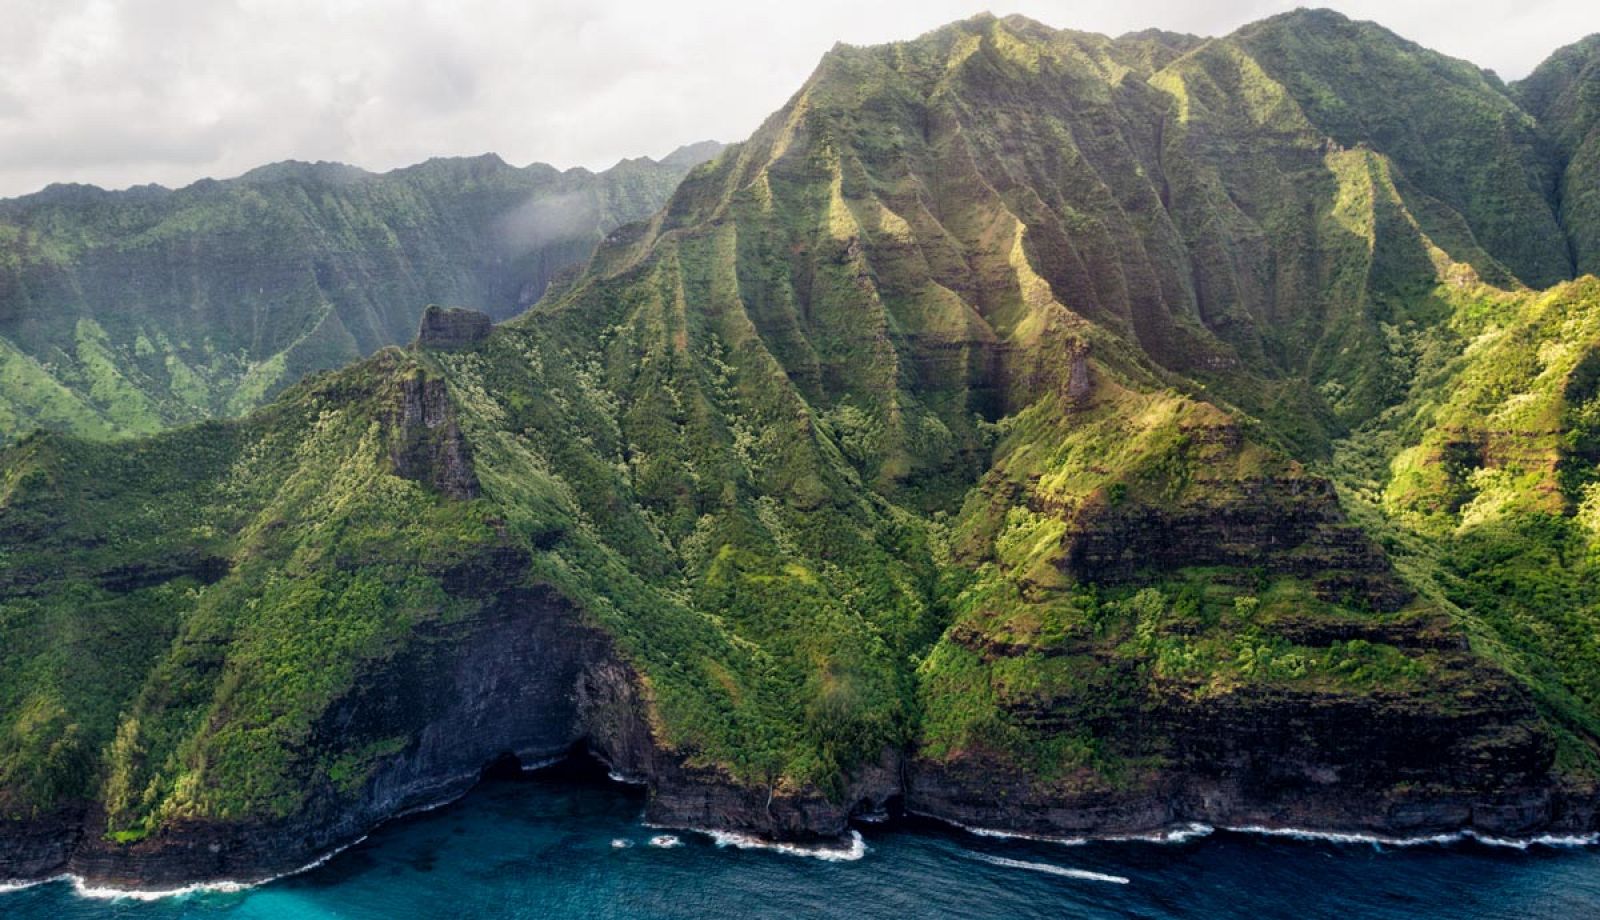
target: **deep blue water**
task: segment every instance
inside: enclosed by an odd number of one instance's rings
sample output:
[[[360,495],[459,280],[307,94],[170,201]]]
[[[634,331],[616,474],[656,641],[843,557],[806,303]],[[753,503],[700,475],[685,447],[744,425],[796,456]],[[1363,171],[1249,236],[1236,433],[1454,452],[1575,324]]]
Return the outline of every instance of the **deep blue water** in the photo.
[[[653,846],[650,839],[665,832],[641,824],[642,798],[625,788],[567,770],[488,782],[458,803],[391,824],[317,869],[260,887],[231,893],[204,892],[152,901],[84,897],[64,880],[0,895],[0,917],[10,920],[93,918],[275,918],[517,917],[714,918],[791,917],[909,918],[928,916],[1017,917],[1113,917],[1562,918],[1600,917],[1600,849],[1536,847],[1517,850],[1471,842],[1403,847],[1317,842],[1220,832],[1181,843],[1103,842],[1075,845],[980,836],[928,823],[906,822],[862,830],[867,852],[855,861],[833,861],[717,844],[707,836],[683,831],[676,847]]]

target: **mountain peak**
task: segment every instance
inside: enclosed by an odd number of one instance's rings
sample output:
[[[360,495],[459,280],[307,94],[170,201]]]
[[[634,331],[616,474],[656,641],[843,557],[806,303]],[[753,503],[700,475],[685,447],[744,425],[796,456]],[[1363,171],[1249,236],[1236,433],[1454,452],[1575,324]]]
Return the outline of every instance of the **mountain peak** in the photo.
[[[334,184],[346,184],[373,175],[367,171],[355,166],[335,161],[304,161],[291,159],[263,165],[250,170],[239,176],[239,181],[250,183],[261,183],[287,181],[304,181]]]
[[[1531,74],[1514,84],[1513,90],[1526,109],[1541,119],[1563,117],[1560,109],[1581,104],[1580,99],[1600,99],[1600,89],[1595,85],[1600,76],[1600,33],[1595,33],[1556,50],[1537,66]]]
[[[715,140],[704,140],[679,146],[659,161],[662,165],[689,168],[715,158],[727,145]]]

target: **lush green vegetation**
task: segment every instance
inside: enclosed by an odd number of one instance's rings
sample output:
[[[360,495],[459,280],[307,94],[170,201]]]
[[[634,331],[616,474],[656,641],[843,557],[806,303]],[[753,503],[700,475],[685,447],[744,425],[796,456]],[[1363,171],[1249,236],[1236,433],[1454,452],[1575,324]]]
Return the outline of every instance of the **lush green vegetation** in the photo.
[[[509,317],[536,299],[558,272],[582,263],[605,233],[659,209],[682,174],[718,148],[712,144],[685,148],[661,161],[627,160],[600,174],[543,166],[512,168],[495,157],[440,159],[378,176],[335,164],[278,163],[226,182],[205,181],[175,192],[148,188],[119,192],[60,186],[0,205],[0,442],[41,427],[98,438],[146,434],[177,424],[249,411],[311,371],[340,366],[384,346],[409,342],[428,303],[472,304]]]
[[[1430,331],[1426,360],[1407,399],[1341,446],[1339,469],[1347,487],[1347,497],[1420,584],[1470,626],[1478,649],[1523,678],[1566,729],[1565,755],[1593,770],[1600,698],[1600,531],[1597,518],[1596,383],[1600,366],[1600,281],[1590,277],[1535,295],[1479,289],[1452,292],[1456,310],[1449,322]]]
[[[1159,773],[1168,755],[1155,713],[1196,712],[1234,700],[1349,702],[1374,698],[1418,716],[1463,712],[1483,685],[1510,675],[1532,692],[1544,721],[1514,728],[1557,735],[1567,778],[1589,770],[1600,729],[1600,325],[1600,281],[1531,288],[1569,275],[1567,212],[1556,201],[1540,123],[1498,80],[1373,28],[1300,12],[1206,43],[1151,33],[1115,40],[983,16],[895,46],[838,49],[750,141],[691,172],[656,220],[613,235],[583,273],[534,310],[463,350],[394,349],[295,387],[255,414],[110,446],[47,433],[21,439],[4,454],[0,509],[0,806],[18,816],[84,797],[105,803],[114,840],[134,840],[177,818],[244,819],[294,814],[311,788],[355,789],[408,739],[382,736],[334,750],[307,741],[368,667],[422,648],[483,601],[445,586],[447,572],[507,550],[514,585],[551,587],[609,635],[637,671],[658,743],[758,788],[840,794],[851,771],[895,747],[944,764],[977,759],[1067,790],[1131,786]],[[168,368],[173,392],[202,393],[211,366],[103,319],[74,318],[70,345],[84,386],[53,386],[52,368],[20,348],[0,353],[0,370],[34,410],[88,430],[114,404],[127,431],[151,398],[119,340]],[[412,467],[413,448],[453,436],[477,488],[450,491]],[[241,373],[234,399],[253,402],[298,366],[274,351]],[[80,235],[40,236],[40,259],[78,259]],[[450,424],[407,425],[404,409],[426,392]],[[159,233],[185,239],[202,218],[189,212]],[[1342,61],[1371,65],[1357,86]]]

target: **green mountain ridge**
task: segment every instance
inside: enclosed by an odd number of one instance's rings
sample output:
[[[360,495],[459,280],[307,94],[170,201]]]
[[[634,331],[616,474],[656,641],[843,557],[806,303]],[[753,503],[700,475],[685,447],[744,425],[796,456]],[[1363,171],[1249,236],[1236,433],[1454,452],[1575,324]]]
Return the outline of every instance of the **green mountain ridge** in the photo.
[[[1552,135],[1564,165],[1558,188],[1561,216],[1569,228],[1572,257],[1580,273],[1600,273],[1600,227],[1596,227],[1596,189],[1600,182],[1600,90],[1595,89],[1600,78],[1600,35],[1594,35],[1558,51],[1515,88],[1526,109],[1536,115]]]
[[[1600,281],[1584,275],[1586,206],[1569,192],[1581,154],[1548,119],[1578,124],[1568,64],[1514,87],[1372,25],[1301,10],[1208,41],[1151,31],[1115,39],[985,15],[889,46],[834,48],[796,95],[749,138],[690,171],[659,212],[609,234],[582,271],[494,330],[465,314],[430,313],[420,343],[307,379],[258,412],[113,445],[40,432],[6,450],[0,503],[0,803],[24,841],[0,863],[126,879],[260,876],[276,864],[250,855],[266,839],[297,855],[336,844],[410,803],[441,765],[439,734],[468,723],[481,744],[525,756],[580,743],[649,784],[651,820],[796,838],[838,836],[851,816],[890,804],[970,825],[1049,835],[1148,832],[1188,821],[1420,834],[1469,828],[1498,835],[1600,831]],[[519,616],[565,635],[508,671],[418,664],[524,635]],[[550,724],[529,728],[487,702],[529,694],[545,700]],[[401,704],[421,681],[429,706]]]
[[[625,160],[603,173],[544,166],[512,167],[495,155],[435,160],[379,175],[341,164],[288,162],[263,166],[230,181],[205,180],[179,190],[145,187],[114,193],[87,186],[55,186],[0,204],[0,438],[12,439],[37,425],[98,437],[145,434],[182,423],[248,411],[309,371],[339,366],[390,344],[408,342],[424,305],[434,301],[475,305],[504,318],[537,299],[555,274],[581,263],[607,231],[657,210],[683,173],[717,149],[713,144],[682,148],[658,163],[647,158]]]

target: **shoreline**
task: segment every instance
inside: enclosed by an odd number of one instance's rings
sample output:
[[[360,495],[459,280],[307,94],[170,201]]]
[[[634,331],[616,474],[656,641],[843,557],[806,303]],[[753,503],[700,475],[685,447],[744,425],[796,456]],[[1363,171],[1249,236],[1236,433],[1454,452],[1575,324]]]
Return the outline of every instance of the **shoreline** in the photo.
[[[344,852],[370,838],[369,832],[349,842],[336,847],[300,867],[255,881],[220,880],[194,883],[169,889],[132,889],[92,885],[83,876],[72,873],[63,873],[36,880],[0,880],[0,895],[58,882],[70,882],[77,897],[94,900],[134,900],[147,902],[211,892],[220,893],[237,893],[309,872],[324,865]],[[450,802],[443,802],[436,805],[412,810],[389,820],[393,820],[435,809]]]
[[[1488,846],[1526,851],[1536,846],[1555,848],[1580,848],[1600,846],[1600,832],[1583,835],[1539,834],[1528,837],[1505,837],[1483,833],[1469,828],[1455,831],[1401,837],[1358,832],[1258,825],[1211,825],[1199,822],[1191,822],[1148,833],[1061,837],[972,826],[924,812],[907,811],[907,814],[951,827],[976,836],[1034,841],[1064,846],[1080,846],[1096,843],[1139,842],[1159,844],[1179,844],[1206,837],[1218,832],[1340,844],[1365,844],[1378,846],[1411,847],[1430,845],[1447,846],[1468,841]]]
[[[1219,832],[1346,845],[1357,844],[1403,848],[1432,845],[1446,847],[1469,841],[1487,846],[1524,851],[1537,847],[1572,849],[1600,846],[1600,832],[1583,835],[1544,834],[1515,838],[1485,834],[1471,829],[1403,837],[1368,833],[1259,825],[1214,826],[1200,822],[1188,822],[1144,833],[1062,837],[968,825],[925,812],[907,809],[903,816],[930,822],[978,837],[1022,840],[1066,846],[1083,846],[1095,843],[1144,843],[1174,846],[1210,836]],[[57,882],[71,883],[75,896],[87,899],[153,901],[205,893],[237,893],[310,872],[370,838],[371,834],[387,825],[460,802],[471,794],[470,788],[460,794],[400,812],[381,821],[355,839],[331,849],[299,867],[255,881],[214,880],[161,889],[123,888],[90,884],[82,875],[66,872],[37,879],[0,879],[0,896]],[[658,825],[640,820],[640,827],[690,832],[708,837],[717,848],[755,849],[832,862],[853,862],[863,858],[869,848],[859,830],[850,827],[840,845],[804,844],[766,839],[755,835],[701,827]],[[571,756],[541,761],[518,770],[525,776],[572,761]],[[638,783],[606,766],[606,780],[619,787],[637,787]],[[860,822],[877,827],[895,824],[896,818]]]

